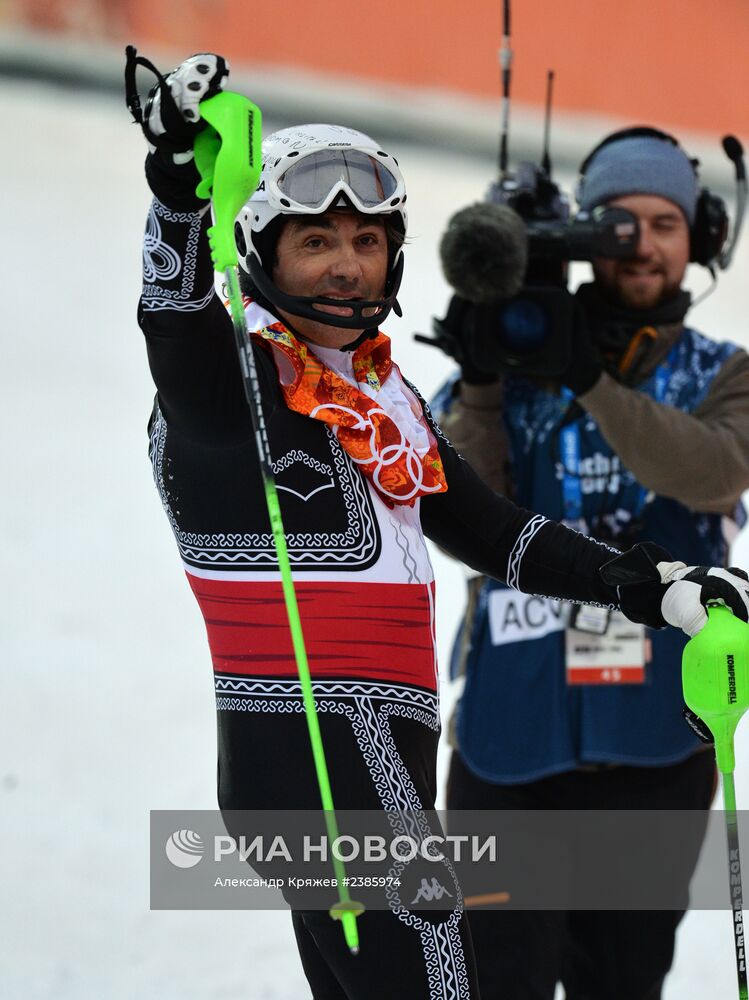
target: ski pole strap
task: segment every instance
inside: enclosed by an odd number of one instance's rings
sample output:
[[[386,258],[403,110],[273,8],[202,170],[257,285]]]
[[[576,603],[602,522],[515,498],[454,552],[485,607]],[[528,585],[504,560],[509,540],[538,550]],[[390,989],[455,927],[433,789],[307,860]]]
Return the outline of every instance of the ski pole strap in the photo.
[[[125,77],[125,95],[126,105],[131,113],[135,124],[142,124],[142,110],[135,80],[137,64],[137,51],[134,46],[128,45],[125,50],[126,54]]]
[[[205,123],[201,121],[193,123],[186,120],[182,115],[172,94],[166,78],[150,60],[137,54],[137,49],[129,44],[126,48],[125,83],[125,100],[135,123],[140,125],[149,143],[165,153],[181,153],[191,148],[196,136],[205,128]],[[136,80],[136,73],[139,66],[143,67],[155,76],[156,84],[151,90],[148,97],[145,112],[142,108]],[[157,86],[160,96],[160,112],[164,133],[156,136],[147,124],[149,108]]]
[[[141,56],[137,56],[137,49],[132,45],[128,45],[126,49],[125,82],[125,96],[126,104],[132,115],[135,124],[143,125],[143,113],[136,82],[136,69],[140,65],[152,72],[160,82],[165,82],[163,77],[153,63]]]

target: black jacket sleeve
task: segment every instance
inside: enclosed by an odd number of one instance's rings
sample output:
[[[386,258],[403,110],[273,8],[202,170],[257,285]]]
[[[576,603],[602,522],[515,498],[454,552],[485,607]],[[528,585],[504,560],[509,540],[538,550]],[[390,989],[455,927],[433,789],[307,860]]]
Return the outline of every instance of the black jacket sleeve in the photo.
[[[146,339],[150,369],[157,388],[159,404],[168,423],[186,437],[197,442],[231,444],[247,440],[253,432],[238,363],[231,320],[214,287],[214,273],[206,232],[211,224],[209,205],[194,194],[197,174],[193,164],[178,166],[169,165],[156,154],[148,156],[145,175],[154,194],[146,228],[143,257],[144,275],[143,291],[138,310],[138,320]],[[265,406],[272,406],[278,394],[272,361],[261,351],[255,351]]]
[[[615,557],[618,551],[552,521],[517,506],[505,497],[491,490],[456,451],[434,422],[425,403],[426,415],[437,438],[448,484],[447,492],[421,498],[421,524],[426,535],[450,554],[478,572],[493,577],[522,592],[615,608],[620,607],[616,589],[603,583],[599,573],[601,565]]]

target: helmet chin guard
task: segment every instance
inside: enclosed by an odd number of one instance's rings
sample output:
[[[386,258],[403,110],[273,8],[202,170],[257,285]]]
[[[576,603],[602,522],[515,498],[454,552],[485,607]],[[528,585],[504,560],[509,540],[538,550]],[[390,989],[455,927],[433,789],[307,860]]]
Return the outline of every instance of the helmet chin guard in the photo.
[[[401,311],[396,298],[402,278],[403,258],[400,245],[391,253],[384,298],[375,300],[345,300],[291,295],[278,289],[271,277],[272,261],[262,259],[261,235],[268,225],[280,216],[322,215],[343,203],[362,215],[385,216],[405,235],[407,224],[405,184],[396,160],[365,134],[349,128],[332,125],[309,125],[285,129],[270,135],[263,144],[263,165],[258,188],[237,218],[235,226],[240,266],[263,297],[272,305],[296,316],[344,329],[370,331],[376,329],[392,310],[400,317]],[[325,305],[351,308],[352,316],[335,315],[318,308]]]
[[[245,260],[245,266],[255,287],[272,304],[290,314],[344,329],[361,330],[375,330],[393,309],[397,316],[403,315],[396,297],[400,286],[403,269],[403,258],[400,254],[389,276],[390,293],[386,298],[375,300],[346,300],[323,297],[289,295],[279,290],[264,270],[256,254],[248,254]],[[328,313],[316,307],[327,306],[352,308],[352,316],[341,316]],[[363,314],[372,310],[376,310],[369,315]]]

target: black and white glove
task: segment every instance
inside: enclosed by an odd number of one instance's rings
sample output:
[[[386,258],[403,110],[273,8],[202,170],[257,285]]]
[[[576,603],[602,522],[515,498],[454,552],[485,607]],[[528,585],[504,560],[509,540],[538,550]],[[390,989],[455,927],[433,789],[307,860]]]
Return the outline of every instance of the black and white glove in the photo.
[[[218,94],[229,72],[229,67],[223,57],[214,54],[204,53],[191,56],[165,78],[166,88],[160,80],[150,91],[144,111],[143,131],[147,138],[152,152],[156,149],[163,153],[171,153],[174,163],[184,163],[192,159],[195,136],[206,126],[200,119],[198,106],[202,100]]]
[[[653,543],[641,543],[602,566],[600,572],[605,583],[616,587],[621,609],[630,620],[657,628],[669,624],[681,629],[690,637],[696,635],[707,622],[706,607],[712,603],[727,606],[736,617],[745,622],[749,621],[749,576],[744,570],[732,567],[728,569],[687,566],[681,562],[673,562],[666,551]],[[702,742],[712,745],[714,740],[710,729],[698,715],[685,705],[682,711],[683,718],[692,731]]]
[[[652,542],[641,543],[602,566],[600,572],[605,583],[616,587],[621,609],[630,620],[658,628],[669,624],[682,630],[690,637],[696,635],[707,622],[706,606],[711,603],[721,604],[729,608],[736,617],[745,622],[749,621],[749,577],[743,569],[687,566],[682,562],[674,562],[666,551]]]
[[[744,570],[733,567],[727,569],[702,567],[687,567],[682,564],[659,564],[659,570],[663,567],[663,580],[668,586],[661,603],[661,612],[666,622],[679,628],[691,636],[696,635],[707,622],[706,609],[709,603],[726,606],[736,617],[745,622],[749,621],[749,577]]]
[[[224,58],[216,54],[202,53],[191,56],[165,77],[161,75],[154,65],[129,46],[127,50],[126,79],[126,100],[136,122],[140,124],[148,142],[151,154],[157,151],[167,161],[179,165],[193,160],[193,145],[197,134],[205,128],[205,122],[201,121],[198,107],[201,101],[219,93],[229,73],[229,66]],[[156,75],[157,81],[150,91],[142,113],[135,83],[135,71],[140,64]]]

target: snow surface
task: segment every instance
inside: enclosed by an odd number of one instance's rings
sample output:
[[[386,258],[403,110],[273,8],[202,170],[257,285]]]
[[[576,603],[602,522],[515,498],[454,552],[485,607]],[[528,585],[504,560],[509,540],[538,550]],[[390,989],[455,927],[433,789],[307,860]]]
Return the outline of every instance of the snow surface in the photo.
[[[0,162],[3,214],[2,270],[5,280],[0,434],[6,471],[3,495],[5,587],[2,616],[4,693],[0,702],[0,886],[0,999],[5,1000],[128,1000],[132,998],[294,1000],[308,995],[285,912],[149,912],[148,810],[215,807],[215,730],[212,681],[204,629],[151,480],[145,428],[153,393],[135,313],[140,281],[140,242],[149,196],[142,174],[143,141],[121,104],[60,89],[5,81],[4,134],[13,139]],[[439,272],[435,246],[450,213],[483,195],[492,167],[451,150],[448,134],[445,153],[410,145],[396,150],[409,185],[410,235],[402,303],[406,319],[387,321],[401,368],[429,395],[452,369],[442,354],[413,343],[412,331],[428,331],[431,315],[443,311],[449,292]],[[666,1000],[735,996],[730,914],[690,912],[680,931],[675,968],[666,988]],[[718,292],[694,312],[695,323],[707,332],[747,343],[749,237]],[[443,664],[463,601],[463,569],[435,553],[440,619],[438,637]],[[749,729],[738,740],[738,800],[749,804]],[[749,566],[749,546],[740,540],[735,561]],[[704,271],[696,273],[695,288],[705,287]]]

